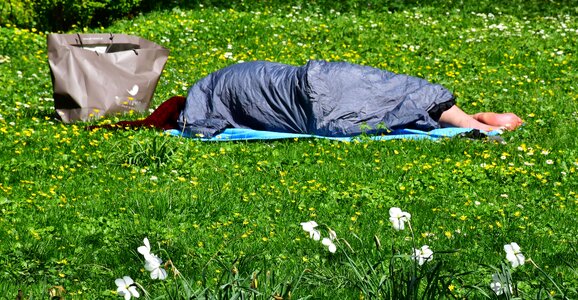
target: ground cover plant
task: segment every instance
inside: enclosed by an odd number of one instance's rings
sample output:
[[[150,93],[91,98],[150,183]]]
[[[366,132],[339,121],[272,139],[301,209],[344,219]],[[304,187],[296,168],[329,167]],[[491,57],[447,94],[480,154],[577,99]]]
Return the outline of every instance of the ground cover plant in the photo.
[[[502,5],[476,1],[450,5],[398,4],[390,11],[385,4],[340,11],[326,7],[256,4],[229,9],[209,6],[153,12],[103,28],[75,28],[86,32],[116,32],[139,35],[170,48],[172,53],[156,92],[153,107],[172,95],[184,94],[195,80],[228,64],[259,59],[301,65],[309,59],[344,60],[422,77],[444,85],[457,94],[459,105],[467,111],[516,111],[527,123],[517,131],[504,133],[505,144],[465,139],[372,142],[364,139],[350,143],[308,139],[267,142],[209,143],[167,136],[157,131],[85,131],[84,124],[64,125],[53,119],[50,76],[46,57],[45,32],[2,24],[0,28],[0,241],[0,296],[13,300],[21,289],[24,299],[57,296],[74,299],[117,299],[122,292],[143,298],[308,298],[481,298],[577,298],[578,275],[577,224],[578,111],[577,60],[578,18],[575,11],[556,2],[540,11],[525,9],[522,0]],[[132,114],[98,120],[102,123],[143,116]]]

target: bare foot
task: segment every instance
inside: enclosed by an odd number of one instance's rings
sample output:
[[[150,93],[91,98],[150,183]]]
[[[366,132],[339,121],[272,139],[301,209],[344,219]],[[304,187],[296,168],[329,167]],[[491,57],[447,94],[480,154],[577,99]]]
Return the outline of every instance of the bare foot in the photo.
[[[492,126],[500,128],[504,128],[508,130],[514,130],[523,124],[523,120],[516,115],[512,113],[501,113],[485,112],[473,114],[473,118],[482,123]]]
[[[489,132],[491,131],[500,129],[501,126],[496,126],[481,122],[472,115],[470,115],[462,111],[458,106],[454,105],[449,109],[443,112],[440,117],[439,122],[442,127],[453,127],[468,128],[477,129]]]

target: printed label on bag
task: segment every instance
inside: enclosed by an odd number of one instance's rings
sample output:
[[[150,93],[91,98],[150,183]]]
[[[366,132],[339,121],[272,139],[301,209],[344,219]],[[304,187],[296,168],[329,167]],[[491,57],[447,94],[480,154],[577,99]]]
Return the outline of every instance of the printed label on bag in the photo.
[[[94,51],[98,53],[106,53],[107,47],[108,46],[82,46],[84,47],[80,47],[85,50]]]
[[[116,96],[115,98],[117,103],[124,108],[133,109],[137,106],[142,105],[143,101],[142,100],[137,98],[137,95],[140,89],[138,85],[136,84],[131,88],[126,90],[129,96],[120,96],[122,97]]]
[[[139,89],[139,86],[135,84],[130,90],[127,90],[127,91],[130,95],[134,97],[138,93]]]

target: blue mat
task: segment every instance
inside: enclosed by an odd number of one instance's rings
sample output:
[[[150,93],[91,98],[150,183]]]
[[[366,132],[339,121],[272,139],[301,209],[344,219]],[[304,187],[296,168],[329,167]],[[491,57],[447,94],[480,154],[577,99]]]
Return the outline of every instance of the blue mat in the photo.
[[[305,134],[285,133],[238,128],[229,128],[212,138],[206,138],[195,136],[190,136],[184,135],[178,130],[167,130],[165,132],[171,135],[197,139],[203,141],[238,141],[261,140],[271,140],[301,138],[320,138],[344,141],[360,140],[360,136],[350,137],[328,137]],[[423,139],[438,140],[436,139],[451,137],[472,131],[474,129],[464,128],[442,128],[426,132],[424,131],[409,129],[396,130],[386,135],[380,135],[368,136],[369,139],[378,141],[382,140],[403,139],[407,139],[418,140]],[[497,130],[489,132],[483,132],[489,136],[494,136],[499,135],[502,131]]]

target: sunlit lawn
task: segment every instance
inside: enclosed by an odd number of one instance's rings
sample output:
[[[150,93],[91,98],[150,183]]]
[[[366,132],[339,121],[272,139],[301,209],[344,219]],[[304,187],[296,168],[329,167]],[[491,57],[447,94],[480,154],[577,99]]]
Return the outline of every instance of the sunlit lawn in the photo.
[[[182,281],[172,276],[161,282],[151,280],[137,248],[147,236],[153,252],[178,268],[194,292],[224,290],[226,285],[248,288],[258,279],[256,289],[264,299],[274,294],[331,299],[373,297],[364,289],[390,274],[389,265],[392,254],[413,255],[412,248],[427,245],[434,251],[433,259],[419,269],[423,271],[438,262],[444,279],[440,297],[474,298],[497,297],[490,288],[494,266],[509,265],[503,247],[512,242],[518,243],[529,262],[511,271],[515,294],[523,298],[578,297],[577,194],[578,77],[576,57],[578,22],[576,15],[559,14],[556,9],[530,14],[521,9],[505,11],[483,2],[460,8],[418,7],[410,6],[390,12],[381,9],[346,12],[292,6],[268,7],[262,5],[235,10],[205,7],[151,13],[88,32],[113,32],[135,34],[170,48],[172,53],[156,92],[152,108],[173,95],[184,95],[191,84],[210,72],[239,61],[268,60],[299,65],[310,59],[343,60],[423,77],[446,86],[458,96],[458,103],[465,111],[513,111],[527,121],[521,129],[503,134],[506,144],[469,140],[361,142],[349,143],[309,139],[270,142],[208,143],[167,136],[155,131],[85,131],[82,124],[64,125],[53,119],[52,87],[46,56],[45,33],[2,25],[0,29],[0,284],[0,293],[13,300],[20,288],[26,297],[43,298],[61,288],[72,298],[116,298],[115,278],[130,276],[148,291],[152,297],[184,295]],[[299,223],[311,220],[333,229],[340,239],[334,255],[302,229]],[[396,232],[388,219],[391,206],[410,212],[414,241],[408,228]],[[397,257],[395,266],[413,266],[410,257]],[[143,116],[134,115],[102,120],[107,122]]]

